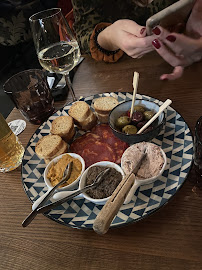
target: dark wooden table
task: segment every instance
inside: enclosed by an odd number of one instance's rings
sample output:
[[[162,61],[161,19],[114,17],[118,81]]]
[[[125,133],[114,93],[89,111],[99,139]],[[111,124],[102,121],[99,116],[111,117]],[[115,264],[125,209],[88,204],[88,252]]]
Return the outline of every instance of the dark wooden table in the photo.
[[[61,225],[41,215],[37,216],[35,220],[26,228],[22,228],[21,224],[24,219],[31,209],[31,204],[23,189],[21,178],[21,167],[13,171],[0,175],[1,181],[0,195],[1,199],[0,208],[1,215],[0,220],[0,269],[33,269],[49,269],[80,269],[85,270],[94,269],[98,270],[105,269],[127,270],[132,269],[154,270],[159,269],[189,270],[202,269],[202,191],[196,187],[194,170],[192,169],[185,183],[169,203],[154,214],[139,222],[116,229],[110,229],[106,235],[101,236],[92,231],[78,230]],[[172,71],[171,67],[155,54],[151,53],[138,60],[131,59],[125,56],[117,64],[98,63],[87,57],[79,67],[75,76],[73,84],[77,97],[99,93],[116,91],[133,92],[132,86],[133,72],[138,70],[140,77],[138,92],[164,101],[168,98],[173,99],[172,107],[182,115],[193,133],[196,121],[202,113],[202,66],[200,62],[186,69],[183,77],[175,81],[160,81],[159,77],[162,73]],[[19,137],[25,147],[37,127],[27,122],[27,126],[25,130]],[[23,118],[15,108],[6,121]]]

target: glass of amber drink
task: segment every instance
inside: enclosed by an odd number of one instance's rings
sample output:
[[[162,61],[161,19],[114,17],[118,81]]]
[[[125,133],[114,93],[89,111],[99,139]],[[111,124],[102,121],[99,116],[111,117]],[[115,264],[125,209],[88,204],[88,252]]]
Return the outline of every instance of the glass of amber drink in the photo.
[[[24,152],[24,148],[20,142],[19,142],[18,138],[11,130],[2,115],[1,113],[0,115],[0,172],[7,172],[13,170],[19,166],[21,164]]]

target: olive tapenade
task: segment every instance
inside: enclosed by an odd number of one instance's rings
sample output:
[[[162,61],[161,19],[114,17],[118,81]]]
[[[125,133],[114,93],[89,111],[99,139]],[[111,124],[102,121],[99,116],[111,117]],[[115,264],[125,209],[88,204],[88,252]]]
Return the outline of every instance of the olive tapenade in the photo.
[[[86,190],[87,195],[94,199],[101,199],[106,198],[112,195],[113,192],[121,181],[122,179],[122,174],[119,172],[114,168],[110,168],[109,172],[107,174],[98,186],[87,191]],[[102,171],[110,167],[104,166],[92,166],[88,171],[86,177],[86,185],[88,185],[94,183],[95,179],[101,171]]]

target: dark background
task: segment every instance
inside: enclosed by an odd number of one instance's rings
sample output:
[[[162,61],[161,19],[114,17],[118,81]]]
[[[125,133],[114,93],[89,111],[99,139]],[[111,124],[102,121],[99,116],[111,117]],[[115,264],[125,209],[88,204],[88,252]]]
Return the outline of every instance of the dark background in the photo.
[[[0,97],[0,111],[3,115],[6,118],[13,108],[14,106],[12,102],[8,96],[4,93],[3,89],[3,85],[9,77],[21,71],[28,69],[37,68],[41,69],[35,50],[32,38],[28,41],[19,43],[13,46],[7,46],[0,44]],[[0,19],[3,18],[9,21],[12,16],[20,11],[22,6],[32,1],[30,0],[0,0]],[[54,7],[61,7],[64,15],[68,13],[71,9],[71,0],[40,0],[36,10],[33,10],[33,14],[41,10],[42,10]],[[3,31],[3,29],[0,29],[0,32]],[[29,20],[28,16],[26,19]]]

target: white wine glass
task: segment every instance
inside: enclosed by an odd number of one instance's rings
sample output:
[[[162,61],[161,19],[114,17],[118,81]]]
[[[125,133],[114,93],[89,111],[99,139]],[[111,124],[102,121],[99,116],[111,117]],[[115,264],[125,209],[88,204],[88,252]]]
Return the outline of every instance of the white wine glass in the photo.
[[[62,13],[60,8],[53,8],[51,9],[45,10],[32,15],[29,19],[33,36],[34,43],[39,61],[42,67],[48,71],[61,74],[65,76],[66,83],[72,95],[73,101],[75,101],[76,97],[73,89],[71,83],[69,76],[69,72],[76,66],[80,59],[80,50],[77,41],[68,24]]]

